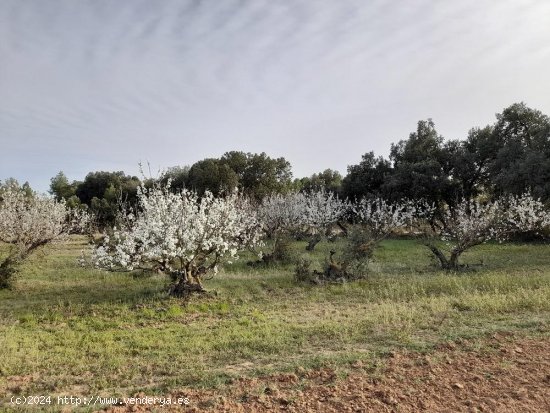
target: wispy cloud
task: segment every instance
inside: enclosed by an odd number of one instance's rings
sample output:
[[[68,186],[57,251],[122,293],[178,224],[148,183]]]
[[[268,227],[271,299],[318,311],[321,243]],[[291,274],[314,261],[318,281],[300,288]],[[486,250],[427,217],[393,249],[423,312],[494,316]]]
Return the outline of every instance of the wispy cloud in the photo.
[[[268,152],[292,160],[298,176],[329,167],[345,170],[347,164],[356,162],[367,150],[386,151],[390,142],[407,136],[419,118],[433,117],[442,133],[450,138],[463,137],[470,126],[491,122],[494,113],[519,99],[550,113],[550,3],[546,1],[513,1],[471,0],[443,2],[433,0],[375,1],[291,1],[249,0],[199,1],[75,0],[41,1],[0,0],[0,179],[13,175],[46,189],[49,178],[62,168],[70,177],[81,178],[85,172],[102,168],[135,171],[137,162],[146,159],[159,166],[191,163],[206,156],[217,156],[230,149]]]

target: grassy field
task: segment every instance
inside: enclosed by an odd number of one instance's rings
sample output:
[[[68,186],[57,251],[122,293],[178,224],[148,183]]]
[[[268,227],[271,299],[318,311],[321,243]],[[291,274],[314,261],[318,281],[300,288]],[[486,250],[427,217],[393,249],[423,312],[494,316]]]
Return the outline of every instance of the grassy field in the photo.
[[[461,338],[477,339],[496,331],[513,331],[523,335],[548,335],[550,324],[550,246],[541,244],[486,244],[464,255],[463,262],[475,264],[475,270],[459,274],[446,274],[436,269],[427,249],[413,240],[388,240],[378,249],[367,280],[340,285],[320,286],[298,285],[293,281],[293,265],[265,268],[253,268],[246,265],[247,256],[228,266],[205,286],[217,295],[211,298],[194,298],[186,305],[165,295],[165,278],[159,275],[137,275],[103,272],[78,267],[77,258],[85,245],[83,239],[74,239],[71,243],[52,247],[47,255],[34,257],[23,269],[12,290],[0,291],[0,400],[17,393],[26,394],[128,396],[140,391],[162,395],[182,386],[221,388],[233,377],[286,371],[330,365],[343,375],[352,361],[361,360],[375,372],[387,352],[400,348],[427,351],[440,343]],[[313,257],[320,266],[334,244],[320,243]],[[305,242],[297,242],[292,246],[295,256],[305,255]],[[25,385],[19,388],[13,385],[26,377]]]

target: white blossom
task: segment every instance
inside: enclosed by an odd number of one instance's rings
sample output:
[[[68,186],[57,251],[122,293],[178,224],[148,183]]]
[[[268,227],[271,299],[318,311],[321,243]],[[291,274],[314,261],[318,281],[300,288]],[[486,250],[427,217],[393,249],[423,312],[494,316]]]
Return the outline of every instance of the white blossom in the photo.
[[[35,193],[24,189],[14,182],[2,188],[0,195],[0,242],[11,245],[8,254],[0,263],[0,287],[7,286],[10,277],[15,271],[15,267],[34,251],[50,243],[66,239],[69,234],[80,231],[90,221],[87,213],[81,210],[70,210],[63,201],[57,201],[53,198]]]
[[[458,257],[465,251],[475,246],[492,240],[503,241],[515,232],[538,231],[549,225],[549,217],[543,203],[533,198],[528,193],[520,196],[504,196],[492,201],[482,203],[476,200],[462,200],[452,209],[447,207],[441,212],[440,220],[442,225],[438,235],[447,245],[450,251],[450,257],[446,258],[442,251],[432,243],[428,242],[428,246],[440,261],[444,268],[458,268]]]
[[[18,247],[21,252],[29,251],[53,241],[58,241],[67,237],[70,233],[80,231],[89,220],[88,214],[81,210],[69,210],[64,201],[56,201],[54,198],[33,193],[28,193],[16,185],[10,185],[2,191],[0,198],[0,241]]]
[[[331,224],[336,222],[346,214],[349,209],[349,204],[341,200],[332,193],[323,190],[304,193],[297,192],[286,194],[272,194],[264,199],[259,207],[259,217],[267,234],[271,236],[278,231],[292,231],[301,228],[306,228],[320,230]]]
[[[175,274],[184,281],[194,281],[200,284],[200,277],[209,270],[217,271],[217,265],[221,260],[231,258],[236,259],[238,251],[247,246],[252,247],[260,242],[260,227],[255,210],[248,200],[235,193],[217,198],[207,191],[201,198],[195,192],[184,190],[179,193],[173,193],[168,188],[154,187],[149,190],[141,186],[138,190],[138,207],[136,213],[124,228],[114,230],[110,238],[106,238],[104,243],[94,250],[93,259],[96,266],[107,269],[130,270],[141,268],[156,268],[164,272]]]
[[[308,227],[313,228],[322,229],[336,222],[343,217],[349,211],[349,203],[341,200],[331,192],[328,192],[324,190],[309,192],[303,195],[303,214],[301,218],[301,223]]]
[[[265,231],[270,238],[277,233],[283,231],[290,231],[300,226],[304,220],[306,208],[306,198],[304,194],[300,193],[292,193],[288,194],[273,194],[265,197],[258,208],[258,217]]]
[[[415,219],[428,213],[433,209],[429,205],[423,202],[415,202],[406,200],[399,202],[391,203],[381,198],[369,199],[363,198],[352,204],[351,210],[356,221],[361,225],[367,227],[374,239],[382,239],[397,229],[412,225]]]

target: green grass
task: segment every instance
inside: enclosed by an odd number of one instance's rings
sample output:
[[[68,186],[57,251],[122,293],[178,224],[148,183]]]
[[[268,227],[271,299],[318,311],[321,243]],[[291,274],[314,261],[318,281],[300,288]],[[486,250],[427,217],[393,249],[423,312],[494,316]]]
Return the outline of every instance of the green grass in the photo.
[[[377,251],[367,280],[339,285],[317,286],[299,285],[294,282],[292,265],[256,269],[245,264],[250,255],[228,266],[205,286],[218,294],[213,298],[194,298],[186,305],[165,295],[166,280],[163,276],[104,272],[79,267],[76,260],[85,244],[75,238],[70,244],[53,246],[47,255],[35,257],[25,265],[12,290],[0,291],[0,400],[16,392],[12,387],[14,376],[34,376],[24,394],[129,396],[142,389],[148,394],[163,394],[183,386],[222,387],[233,377],[295,370],[299,365],[306,368],[330,365],[344,372],[351,362],[360,359],[374,366],[386,352],[398,348],[426,351],[439,343],[460,338],[479,339],[494,331],[511,331],[524,335],[548,335],[550,315],[550,246],[539,244],[485,244],[464,255],[463,263],[484,264],[467,273],[449,274],[437,271],[427,249],[413,240],[387,240]],[[330,249],[341,246],[322,242],[311,257],[320,268]],[[294,256],[306,255],[305,242],[296,242],[292,246]]]

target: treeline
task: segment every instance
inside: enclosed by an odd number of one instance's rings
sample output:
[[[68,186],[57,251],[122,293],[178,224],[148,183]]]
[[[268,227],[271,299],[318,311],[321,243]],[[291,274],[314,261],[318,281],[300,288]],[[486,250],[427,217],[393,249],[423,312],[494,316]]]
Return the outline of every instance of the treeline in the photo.
[[[169,168],[159,179],[163,184],[171,180],[171,189],[176,190],[185,188],[195,190],[200,195],[209,190],[216,195],[237,188],[254,199],[261,200],[268,194],[325,189],[345,198],[379,197],[392,201],[406,198],[427,200],[436,204],[445,203],[451,207],[463,198],[472,199],[481,196],[491,200],[503,194],[521,194],[528,191],[535,197],[547,202],[550,198],[550,118],[539,111],[528,107],[523,103],[516,103],[497,114],[495,123],[482,128],[472,128],[465,140],[446,140],[438,133],[432,120],[419,121],[416,130],[407,138],[391,145],[389,160],[370,152],[364,154],[359,164],[349,166],[345,178],[331,168],[305,178],[293,179],[290,164],[285,158],[272,158],[264,153],[256,154],[234,151],[226,153],[219,158],[207,158],[192,165]],[[62,172],[52,178],[50,189],[57,199],[64,199],[72,206],[85,205],[94,212],[101,226],[113,223],[121,201],[135,202],[140,179],[120,172],[91,172],[81,181],[70,182]],[[145,185],[151,184],[154,180],[146,180]]]
[[[540,111],[529,108],[523,102],[509,107],[499,114],[495,123],[483,128],[472,128],[465,140],[445,140],[437,132],[431,120],[418,122],[417,130],[406,139],[392,145],[389,159],[377,157],[371,152],[364,155],[360,164],[349,166],[347,176],[343,179],[341,193],[348,197],[360,197],[374,194],[392,200],[405,198],[430,200],[436,203],[444,202],[451,206],[462,198],[471,199],[481,195],[491,198],[504,194],[521,194],[528,191],[535,197],[547,201],[550,197],[550,119]]]
[[[238,189],[245,194],[258,201],[273,193],[287,193],[304,187],[296,180],[292,181],[291,164],[283,158],[271,158],[264,153],[254,154],[234,151],[225,153],[221,158],[210,158],[199,161],[191,166],[175,167],[170,168],[157,178],[144,179],[144,185],[149,188],[157,180],[164,184],[170,182],[170,187],[174,192],[185,188],[194,190],[201,197],[207,189],[216,196]],[[134,204],[141,181],[138,177],[127,175],[123,171],[113,172],[98,171],[89,173],[83,181],[69,181],[63,172],[59,172],[51,181],[50,191],[58,200],[65,199],[70,207],[85,206],[93,212],[100,226],[104,226],[113,224],[122,203]]]

